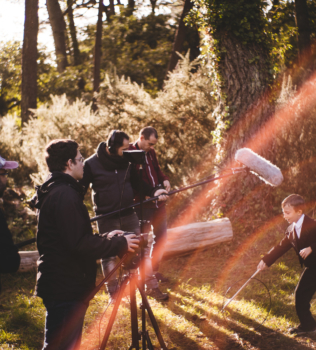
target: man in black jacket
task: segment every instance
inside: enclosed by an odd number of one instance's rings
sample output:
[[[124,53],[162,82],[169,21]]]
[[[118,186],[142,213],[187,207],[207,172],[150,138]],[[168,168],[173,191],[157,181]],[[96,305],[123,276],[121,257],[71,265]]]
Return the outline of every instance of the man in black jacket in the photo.
[[[108,137],[108,142],[101,142],[98,147],[97,152],[85,161],[84,171],[84,175],[81,182],[86,191],[92,183],[92,194],[95,212],[97,215],[109,213],[116,210],[130,206],[134,203],[134,190],[139,191],[139,179],[136,171],[123,156],[123,151],[129,149],[129,136],[124,132],[117,130],[113,130]],[[116,229],[133,232],[139,235],[140,231],[138,218],[132,207],[112,216],[103,218],[98,221],[99,234]],[[158,282],[156,278],[153,274],[150,256],[150,247],[145,248],[145,281],[147,288],[147,294],[159,300],[164,300],[168,298],[168,294],[161,292],[158,287]],[[152,197],[160,195],[159,200],[167,200],[166,190],[153,188],[144,181],[142,183],[144,195]],[[115,258],[102,259],[102,266],[104,275],[106,275],[112,270],[115,265]],[[117,290],[117,281],[114,275],[107,284],[108,293],[114,298]]]
[[[126,237],[113,235],[124,233],[120,231],[113,231],[108,238],[93,234],[88,212],[83,202],[83,189],[78,182],[83,176],[83,159],[78,148],[78,144],[71,140],[53,140],[46,148],[46,162],[51,173],[45,183],[37,189],[36,207],[39,209],[38,218],[37,244],[39,253],[37,281],[35,294],[42,298],[47,311],[46,318],[44,349],[49,350],[75,350],[79,349],[84,318],[88,304],[84,301],[95,286],[96,272],[96,260],[111,256],[122,255],[128,251],[133,251],[137,246],[138,241],[134,235]]]
[[[0,273],[10,273],[15,272],[18,270],[20,263],[20,256],[17,248],[13,243],[12,236],[7,224],[4,214],[0,209]],[[14,169],[18,167],[18,163],[14,161],[7,161],[0,156],[0,198],[2,198],[6,187],[7,181],[8,170]],[[0,281],[0,292],[1,290],[1,279]]]
[[[295,301],[296,311],[300,321],[300,326],[289,329],[289,333],[297,335],[316,332],[316,323],[310,311],[310,301],[316,290],[316,221],[303,214],[303,210],[305,205],[304,200],[300,195],[293,194],[284,199],[282,206],[284,217],[290,225],[285,232],[285,236],[280,243],[270,250],[263,258],[258,265],[257,270],[263,270],[270,266],[280,257],[293,247],[298,256],[301,266],[306,265],[302,274],[295,290]]]

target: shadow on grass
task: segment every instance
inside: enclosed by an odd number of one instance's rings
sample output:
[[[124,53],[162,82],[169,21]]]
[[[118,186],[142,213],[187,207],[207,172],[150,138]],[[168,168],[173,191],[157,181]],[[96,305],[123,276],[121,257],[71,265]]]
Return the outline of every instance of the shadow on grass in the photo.
[[[191,350],[203,350],[207,349],[205,347],[198,344],[197,342],[183,334],[184,333],[179,332],[176,330],[169,328],[167,331],[169,337],[172,342],[178,346],[179,347],[171,347],[167,346],[168,350],[180,349]]]
[[[208,319],[204,321],[200,320],[195,314],[185,311],[180,307],[176,305],[175,301],[181,302],[181,298],[174,297],[172,298],[173,304],[169,303],[168,308],[174,313],[182,316],[193,324],[220,349],[235,349],[244,348],[244,342],[257,349],[271,349],[275,348],[287,350],[290,349],[296,349],[306,350],[311,348],[306,346],[295,339],[278,332],[276,332],[255,321],[244,316],[230,309],[230,316],[231,320],[226,320],[215,314],[210,313]],[[194,305],[195,309],[202,314],[205,314],[205,310]],[[227,334],[218,328],[225,328],[231,331],[232,334]],[[253,328],[258,328],[256,331],[248,328],[251,323]],[[238,322],[232,321],[238,318]],[[267,344],[267,338],[269,338],[269,342]]]

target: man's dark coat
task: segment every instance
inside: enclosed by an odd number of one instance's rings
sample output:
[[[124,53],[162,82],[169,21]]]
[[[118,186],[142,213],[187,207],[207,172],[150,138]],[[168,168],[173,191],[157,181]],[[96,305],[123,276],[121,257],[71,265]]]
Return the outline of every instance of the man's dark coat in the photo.
[[[0,273],[8,273],[15,272],[18,270],[20,263],[20,255],[18,254],[18,250],[16,246],[15,246],[13,242],[11,233],[9,229],[3,212],[0,209]],[[1,281],[0,283],[0,292],[1,290]]]
[[[48,301],[60,301],[83,300],[95,285],[96,273],[96,260],[112,256],[123,255],[127,250],[127,242],[125,237],[113,237],[110,241],[105,237],[93,234],[88,212],[83,202],[83,188],[73,177],[61,172],[53,172],[50,177],[37,191],[37,201],[36,206],[39,210],[38,217],[37,245],[40,257],[38,261],[38,271],[36,289],[36,295]]]
[[[90,157],[85,161],[83,178],[80,182],[86,192],[91,182],[93,191],[92,194],[95,212],[97,215],[108,213],[130,206],[134,203],[134,191],[138,191],[140,185],[138,175],[134,168],[130,166],[128,161],[124,158],[120,156],[106,153],[106,142],[101,142],[97,148],[97,152]],[[144,181],[142,181],[143,191],[146,196],[154,196],[155,190]],[[135,209],[131,208],[121,212],[121,216],[126,216],[133,213]],[[119,217],[119,213],[115,216],[110,218]]]

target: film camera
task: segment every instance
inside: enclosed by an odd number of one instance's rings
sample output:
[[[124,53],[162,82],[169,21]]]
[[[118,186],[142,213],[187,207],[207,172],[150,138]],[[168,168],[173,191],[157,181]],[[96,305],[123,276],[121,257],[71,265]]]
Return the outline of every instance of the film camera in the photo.
[[[142,233],[144,234],[139,234],[137,235],[137,239],[139,239],[139,248],[135,250],[135,252],[134,253],[130,253],[130,255],[126,260],[124,263],[124,267],[129,270],[133,269],[137,269],[139,267],[141,260],[141,252],[148,244],[148,233]],[[129,234],[134,234],[134,232],[124,232],[124,236],[131,235]]]

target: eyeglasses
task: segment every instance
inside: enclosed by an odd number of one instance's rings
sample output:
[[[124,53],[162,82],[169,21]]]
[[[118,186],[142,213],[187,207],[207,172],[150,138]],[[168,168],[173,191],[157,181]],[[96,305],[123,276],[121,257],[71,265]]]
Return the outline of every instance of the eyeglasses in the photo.
[[[82,164],[84,161],[84,157],[79,157],[81,158],[73,158],[76,160],[80,161]]]
[[[9,175],[9,172],[0,172],[0,176],[5,176]]]

